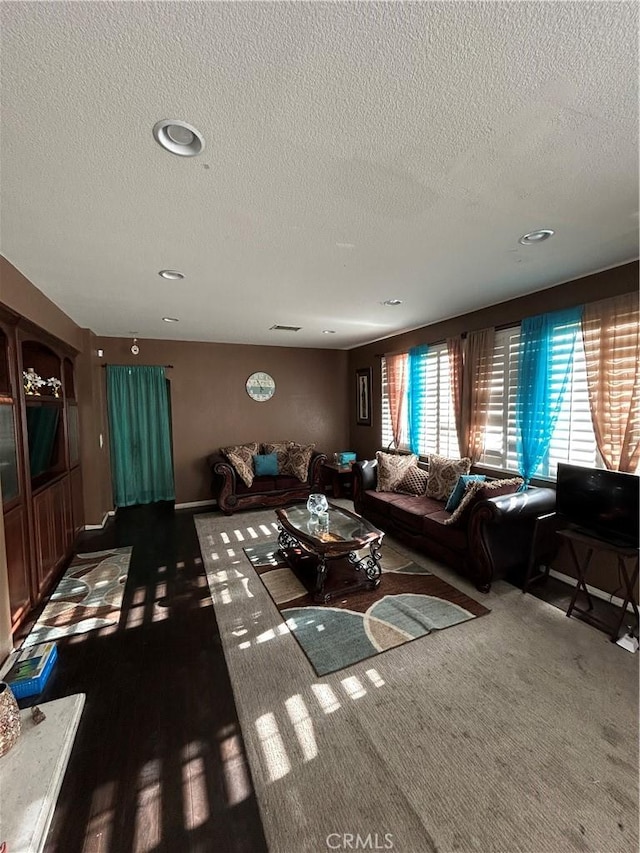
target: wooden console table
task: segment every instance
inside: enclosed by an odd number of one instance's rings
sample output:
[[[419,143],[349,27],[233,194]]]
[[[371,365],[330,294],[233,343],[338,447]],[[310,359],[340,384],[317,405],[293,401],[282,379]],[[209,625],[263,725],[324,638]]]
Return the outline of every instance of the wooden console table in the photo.
[[[569,618],[575,611],[585,621],[606,632],[610,632],[611,641],[616,642],[627,611],[627,606],[631,603],[637,626],[640,622],[637,602],[634,589],[639,573],[639,548],[622,547],[603,541],[584,533],[569,528],[556,531],[557,535],[567,540],[577,575],[577,582],[566,614]],[[586,584],[589,567],[593,555],[597,551],[617,554],[618,568],[626,591],[619,619],[614,629],[592,614],[593,603]],[[580,589],[585,593],[588,606],[586,610],[575,605]],[[628,561],[635,559],[629,575]],[[582,560],[578,557],[577,546],[581,546]]]

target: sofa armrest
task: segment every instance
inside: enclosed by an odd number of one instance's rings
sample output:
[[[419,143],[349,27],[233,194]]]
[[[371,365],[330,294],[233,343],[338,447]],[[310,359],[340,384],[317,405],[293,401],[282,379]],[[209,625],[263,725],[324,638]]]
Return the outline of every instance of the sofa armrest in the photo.
[[[527,565],[533,540],[533,534],[537,517],[555,511],[555,492],[552,488],[528,487],[526,491],[490,498],[479,503],[472,511],[468,526],[469,548],[474,580],[479,590],[488,591],[494,578],[512,569],[522,569]]]
[[[221,453],[213,453],[207,459],[212,474],[211,487],[212,495],[216,500],[220,509],[228,515],[230,510],[237,503],[236,492],[236,471],[229,461]]]
[[[310,461],[308,475],[308,480],[311,492],[318,492],[322,491],[322,466],[326,461],[327,457],[325,453],[313,451]]]
[[[362,507],[362,500],[364,492],[376,489],[377,481],[377,460],[364,460],[352,462],[353,484],[353,494],[354,508],[357,513],[361,513]]]

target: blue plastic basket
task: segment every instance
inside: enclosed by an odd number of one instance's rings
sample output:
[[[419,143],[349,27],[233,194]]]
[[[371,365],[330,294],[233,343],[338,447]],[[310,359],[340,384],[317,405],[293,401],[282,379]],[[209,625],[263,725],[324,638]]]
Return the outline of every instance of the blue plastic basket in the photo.
[[[13,681],[7,678],[8,683],[14,696],[19,699],[38,694],[43,690],[50,675],[57,657],[57,648],[54,644],[43,669],[37,677],[21,679],[17,681]],[[34,646],[34,652],[38,649]]]

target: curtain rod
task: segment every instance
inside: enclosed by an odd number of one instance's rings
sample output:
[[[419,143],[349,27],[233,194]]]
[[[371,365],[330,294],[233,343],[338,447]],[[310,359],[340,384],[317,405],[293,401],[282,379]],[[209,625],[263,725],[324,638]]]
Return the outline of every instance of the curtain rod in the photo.
[[[160,365],[133,365],[129,364],[123,365],[110,365],[106,363],[103,363],[100,367],[105,368],[108,366],[120,366],[124,367],[147,366],[159,366],[163,367],[166,369],[174,368],[172,364]]]

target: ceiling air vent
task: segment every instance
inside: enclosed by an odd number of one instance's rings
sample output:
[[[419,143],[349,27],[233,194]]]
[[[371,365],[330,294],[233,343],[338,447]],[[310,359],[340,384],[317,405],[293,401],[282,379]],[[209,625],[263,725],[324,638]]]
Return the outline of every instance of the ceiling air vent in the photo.
[[[271,327],[270,326],[270,330],[284,331],[291,332],[295,332],[299,331],[302,327],[283,325],[276,324]]]

